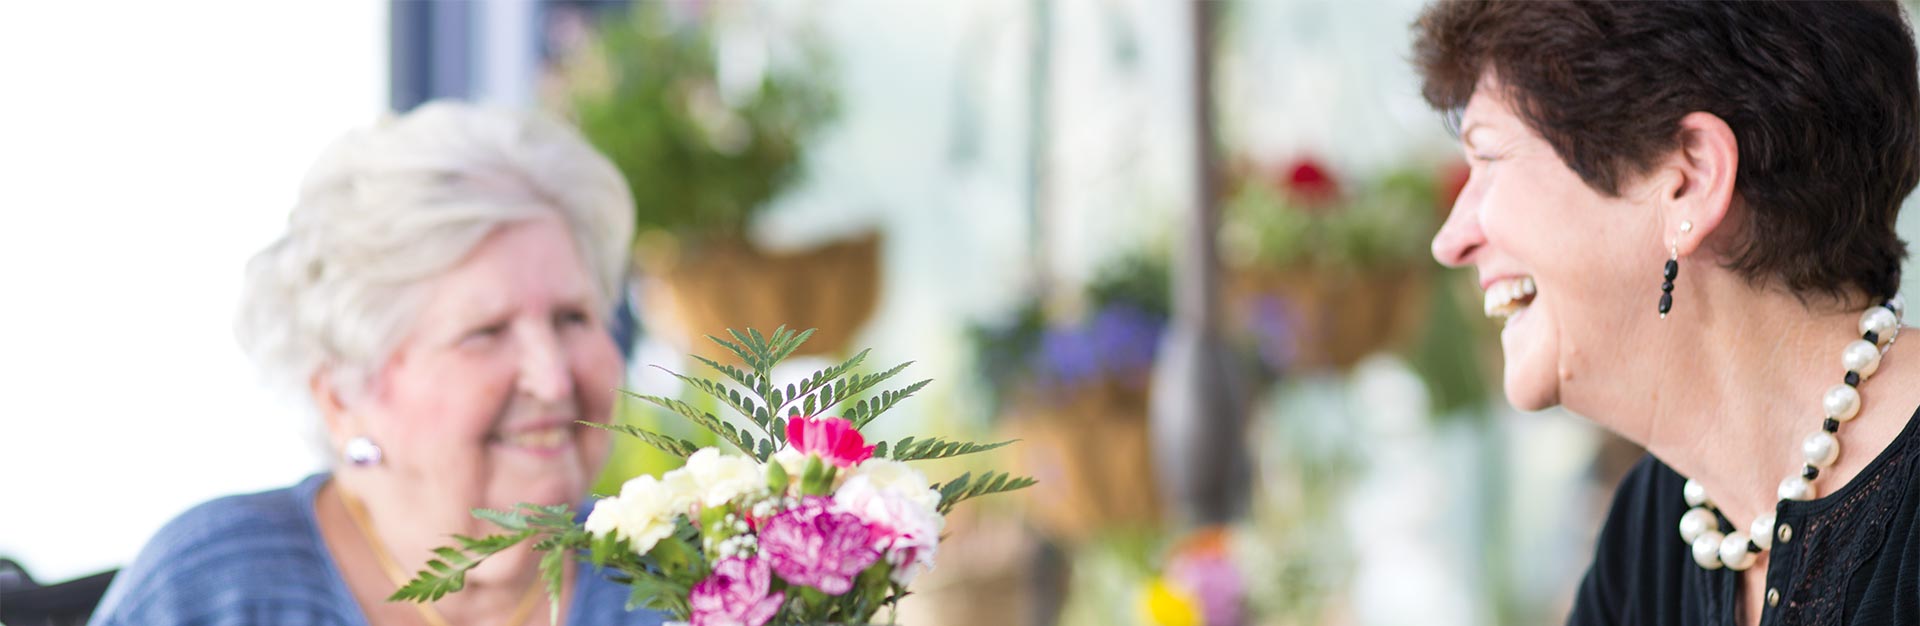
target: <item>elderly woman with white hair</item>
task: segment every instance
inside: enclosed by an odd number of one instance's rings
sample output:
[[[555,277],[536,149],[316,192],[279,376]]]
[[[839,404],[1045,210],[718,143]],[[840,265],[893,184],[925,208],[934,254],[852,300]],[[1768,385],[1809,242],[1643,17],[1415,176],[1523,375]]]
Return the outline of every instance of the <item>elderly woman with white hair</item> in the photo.
[[[167,525],[117,578],[91,622],[97,625],[312,625],[316,626],[656,624],[660,615],[626,612],[627,589],[579,567],[564,576],[560,607],[552,607],[537,574],[537,556],[523,546],[496,555],[467,575],[465,590],[428,605],[384,601],[453,534],[481,536],[494,530],[470,516],[470,509],[581,502],[609,452],[607,433],[576,422],[607,422],[624,365],[608,329],[633,229],[630,191],[614,167],[564,124],[542,118],[437,102],[346,136],[327,149],[309,173],[285,233],[248,264],[238,334],[241,342],[269,378],[311,401],[337,460],[333,468],[284,489],[223,498],[195,507]]]

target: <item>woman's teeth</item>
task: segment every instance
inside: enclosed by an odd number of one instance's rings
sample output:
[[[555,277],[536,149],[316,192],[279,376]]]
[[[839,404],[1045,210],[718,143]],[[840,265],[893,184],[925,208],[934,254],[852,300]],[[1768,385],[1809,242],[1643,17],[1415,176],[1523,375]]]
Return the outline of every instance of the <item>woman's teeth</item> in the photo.
[[[530,448],[557,448],[570,442],[573,438],[572,427],[568,425],[556,425],[556,426],[520,431],[506,434],[501,437],[502,442],[510,446]]]
[[[1487,318],[1509,318],[1526,308],[1534,298],[1537,290],[1534,281],[1530,276],[1499,280],[1489,285],[1485,294],[1484,308]]]

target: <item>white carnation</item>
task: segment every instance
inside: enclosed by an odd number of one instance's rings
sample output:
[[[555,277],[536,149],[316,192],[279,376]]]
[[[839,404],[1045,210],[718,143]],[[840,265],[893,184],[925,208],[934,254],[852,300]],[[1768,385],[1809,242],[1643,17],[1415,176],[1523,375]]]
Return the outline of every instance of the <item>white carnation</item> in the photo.
[[[924,475],[900,462],[874,459],[861,464],[834,495],[834,502],[881,531],[876,547],[882,550],[894,568],[892,579],[903,585],[909,584],[919,574],[932,568],[945,519],[938,513],[939,493],[930,487]]]
[[[883,459],[871,459],[859,465],[849,477],[849,481],[856,477],[864,476],[873,488],[907,498],[931,510],[938,506],[940,498],[939,491],[933,490],[925,475],[903,462]]]
[[[686,464],[682,468],[668,472],[664,479],[673,490],[685,495],[691,502],[706,507],[722,506],[744,495],[766,491],[766,476],[762,466],[746,457],[723,455],[715,448],[703,448],[688,458]]]
[[[628,541],[635,552],[639,554],[650,552],[657,542],[671,534],[675,526],[675,518],[684,507],[681,503],[682,499],[663,483],[650,475],[643,475],[630,480],[623,485],[620,495],[597,501],[583,526],[587,531],[597,536],[614,533]]]

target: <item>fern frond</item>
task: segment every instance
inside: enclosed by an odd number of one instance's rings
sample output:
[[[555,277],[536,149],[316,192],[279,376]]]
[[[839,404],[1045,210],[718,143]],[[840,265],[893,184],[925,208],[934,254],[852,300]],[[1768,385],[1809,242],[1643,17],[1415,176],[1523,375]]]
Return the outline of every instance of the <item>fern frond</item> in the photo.
[[[413,580],[402,586],[389,597],[389,601],[431,602],[464,588],[464,575],[492,555],[520,543],[534,534],[533,530],[524,530],[516,533],[475,538],[455,535],[460,548],[442,547],[435,550],[436,558],[428,561],[427,568],[417,573]]]
[[[929,384],[932,380],[923,380],[898,390],[884,392],[879,396],[870,398],[863,402],[856,402],[843,415],[852,422],[856,430],[863,428],[886,411]]]
[[[593,427],[625,434],[632,436],[653,447],[667,453],[683,459],[690,456],[700,449],[699,445],[684,439],[677,439],[661,434],[624,424],[603,424],[584,421],[580,423]]]
[[[982,496],[1009,492],[1033,486],[1038,482],[1029,477],[1014,477],[1004,472],[990,471],[981,475],[978,480],[972,480],[970,473],[937,488],[942,497],[937,509],[943,515],[947,514],[958,504],[964,501]]]
[[[702,411],[680,400],[656,396],[648,396],[622,391],[630,396],[669,410],[711,431],[736,448],[749,454],[754,454],[753,440],[750,435],[711,413]]]
[[[1009,445],[1018,440],[1012,440],[986,444],[945,440],[936,438],[923,440],[916,443],[911,436],[897,443],[892,450],[892,459],[899,461],[914,461],[947,458],[989,451]],[[876,445],[875,456],[882,458],[887,458]]]

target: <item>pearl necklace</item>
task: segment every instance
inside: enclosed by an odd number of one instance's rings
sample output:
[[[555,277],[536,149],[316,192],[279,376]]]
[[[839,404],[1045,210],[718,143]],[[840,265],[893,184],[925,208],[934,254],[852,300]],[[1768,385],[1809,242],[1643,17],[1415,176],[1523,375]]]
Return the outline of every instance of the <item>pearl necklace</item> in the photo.
[[[1824,419],[1822,428],[1803,439],[1801,451],[1806,463],[1802,471],[1781,481],[1776,492],[1780,501],[1813,499],[1816,493],[1812,481],[1838,458],[1840,447],[1835,435],[1840,425],[1858,415],[1861,399],[1856,386],[1876,371],[1885,352],[1890,349],[1899,331],[1905,301],[1897,295],[1881,304],[1870,308],[1861,315],[1858,326],[1863,338],[1849,343],[1842,351],[1841,361],[1846,371],[1844,382],[1828,389],[1823,396]],[[1742,571],[1755,564],[1760,553],[1770,548],[1774,535],[1775,513],[1769,512],[1754,518],[1745,533],[1736,530],[1722,535],[1719,512],[1700,483],[1689,478],[1683,489],[1683,495],[1690,508],[1680,519],[1679,530],[1682,539],[1690,544],[1694,561],[1704,569],[1713,570],[1723,566],[1735,571]]]

